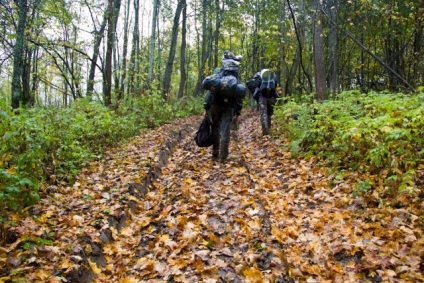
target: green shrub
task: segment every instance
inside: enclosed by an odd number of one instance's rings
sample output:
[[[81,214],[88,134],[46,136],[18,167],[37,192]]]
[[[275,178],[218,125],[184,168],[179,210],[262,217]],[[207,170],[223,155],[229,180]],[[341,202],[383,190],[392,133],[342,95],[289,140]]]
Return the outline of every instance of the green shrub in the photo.
[[[335,171],[369,172],[387,179],[386,185],[394,189],[402,190],[413,187],[416,179],[416,167],[423,162],[424,152],[424,138],[422,130],[424,126],[424,110],[423,99],[421,95],[408,96],[403,94],[377,93],[362,94],[356,91],[340,93],[336,99],[320,103],[305,103],[291,101],[276,109],[276,116],[281,133],[290,140],[292,149],[296,153],[301,153],[305,155],[317,155],[331,168]],[[293,113],[298,114],[298,120],[290,118]]]
[[[106,147],[110,147],[140,133],[141,129],[148,127],[152,128],[177,118],[201,112],[202,106],[201,99],[187,98],[164,103],[160,96],[155,94],[131,100],[126,105],[122,105],[115,111],[105,107],[99,103],[81,99],[75,100],[69,108],[44,108],[20,109],[20,114],[16,115],[4,101],[0,103],[0,223],[8,211],[15,211],[35,203],[40,199],[39,192],[40,184],[48,178],[71,181],[85,162],[100,156]]]

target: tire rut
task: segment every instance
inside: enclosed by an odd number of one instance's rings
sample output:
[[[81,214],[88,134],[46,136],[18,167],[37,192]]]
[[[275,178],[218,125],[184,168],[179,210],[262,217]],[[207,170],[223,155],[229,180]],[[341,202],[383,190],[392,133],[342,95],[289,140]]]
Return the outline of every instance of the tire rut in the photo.
[[[161,175],[151,183],[146,194],[138,201],[131,218],[132,237],[137,238],[125,251],[130,259],[115,261],[112,268],[118,272],[111,276],[104,276],[103,279],[115,281],[126,279],[163,282],[245,282],[256,278],[260,282],[291,282],[281,245],[272,236],[270,214],[255,189],[256,185],[249,172],[253,166],[253,162],[245,157],[241,144],[249,142],[256,142],[260,138],[253,136],[249,125],[253,120],[242,114],[241,130],[232,133],[229,158],[227,162],[221,163],[212,160],[210,148],[205,149],[196,147],[193,141],[194,130],[175,149],[166,166],[162,167]],[[107,251],[115,250],[119,247],[128,247],[128,239],[122,237],[113,243],[113,247],[106,247]]]

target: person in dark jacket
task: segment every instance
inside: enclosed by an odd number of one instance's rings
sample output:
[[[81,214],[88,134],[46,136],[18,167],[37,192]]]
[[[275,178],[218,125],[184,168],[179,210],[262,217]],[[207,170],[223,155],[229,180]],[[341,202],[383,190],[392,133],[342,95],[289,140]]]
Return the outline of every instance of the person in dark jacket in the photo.
[[[268,135],[271,127],[271,119],[276,101],[280,96],[277,90],[277,78],[274,72],[268,69],[263,69],[260,74],[261,81],[259,85],[255,90],[253,97],[259,104],[259,108],[260,118],[262,130],[263,135]]]
[[[246,85],[249,91],[250,95],[250,106],[251,110],[255,110],[255,108],[257,112],[259,109],[259,105],[258,98],[255,99],[254,96],[255,92],[260,85],[262,81],[261,77],[260,76],[260,72],[258,72],[248,81],[247,81]]]
[[[212,135],[213,139],[212,152],[213,159],[218,159],[222,162],[226,160],[229,153],[230,131],[232,124],[236,122],[236,117],[241,115],[242,103],[246,90],[244,86],[239,83],[240,81],[239,67],[241,59],[241,56],[235,56],[231,51],[225,51],[222,60],[222,68],[218,69],[215,69],[215,74],[221,78],[227,76],[233,76],[237,79],[236,94],[234,97],[226,97],[220,93],[222,90],[207,91],[204,104],[205,114],[212,122]]]

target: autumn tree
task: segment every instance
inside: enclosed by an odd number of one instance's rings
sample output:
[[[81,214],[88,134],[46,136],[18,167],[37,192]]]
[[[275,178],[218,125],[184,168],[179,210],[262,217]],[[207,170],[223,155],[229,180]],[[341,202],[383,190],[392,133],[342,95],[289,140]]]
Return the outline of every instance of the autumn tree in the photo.
[[[88,78],[86,95],[90,100],[94,89],[94,85],[95,73],[97,66],[97,60],[99,55],[100,49],[101,44],[105,30],[107,22],[107,17],[109,12],[107,9],[104,13],[102,19],[102,23],[101,23],[99,28],[97,30],[95,23],[95,18],[89,5],[86,6],[89,8],[91,19],[92,17],[94,28],[95,26],[94,35],[93,54],[91,59],[90,66],[89,76]]]
[[[16,30],[16,39],[13,50],[13,64],[12,87],[12,108],[19,108],[20,104],[22,100],[23,88],[23,78],[25,62],[24,56],[25,52],[25,48],[26,40],[25,32],[27,21],[27,17],[28,7],[27,0],[16,0],[16,4],[18,9],[18,22]]]
[[[153,74],[155,57],[155,51],[156,31],[156,26],[158,18],[159,2],[159,0],[153,0],[153,14],[151,26],[151,31],[149,43],[150,44],[149,48],[150,52],[149,57],[149,83],[152,83],[154,76]]]
[[[180,15],[182,10],[185,5],[185,1],[183,0],[179,0],[177,6],[175,13],[174,18],[172,29],[171,41],[170,45],[170,49],[166,65],[164,77],[163,82],[162,93],[162,97],[166,100],[168,94],[170,90],[172,73],[175,56],[177,40],[179,24]]]
[[[186,82],[187,78],[186,57],[187,27],[187,5],[186,1],[183,1],[182,16],[182,33],[181,38],[180,59],[180,81],[177,96],[178,98],[182,98],[184,94],[185,90]]]
[[[321,6],[319,0],[311,0],[311,5],[313,12],[312,16],[313,28],[313,48],[314,66],[315,90],[316,94],[316,98],[321,101],[325,100],[326,94],[326,78],[325,65],[323,32],[322,25]]]
[[[112,53],[114,49],[116,25],[120,8],[121,0],[108,0],[108,11],[109,11],[107,19],[108,23],[107,40],[106,63],[105,62],[104,81],[105,87],[104,100],[106,106],[110,106],[112,102],[111,100],[112,80]]]

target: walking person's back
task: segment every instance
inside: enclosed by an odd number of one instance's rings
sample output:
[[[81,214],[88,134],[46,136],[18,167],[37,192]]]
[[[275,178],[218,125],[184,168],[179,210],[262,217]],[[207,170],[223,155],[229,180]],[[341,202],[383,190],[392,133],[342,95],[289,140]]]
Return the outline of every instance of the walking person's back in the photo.
[[[208,89],[205,99],[204,107],[206,116],[212,121],[212,136],[213,138],[212,153],[213,158],[219,158],[220,162],[227,159],[229,152],[230,132],[231,126],[235,118],[240,115],[242,107],[242,101],[246,93],[246,89],[244,85],[240,84],[239,68],[241,56],[235,56],[231,51],[225,51],[222,60],[222,67],[217,74],[213,75],[216,77],[209,77],[204,80],[216,80],[217,82],[215,87],[204,87]]]
[[[257,86],[253,94],[253,98],[258,101],[259,106],[260,118],[263,135],[268,135],[271,127],[271,118],[273,114],[274,108],[275,102],[276,104],[276,99],[280,97],[279,93],[277,91],[277,80],[276,76],[274,72],[268,69],[263,69],[260,73],[261,80],[259,86]]]

